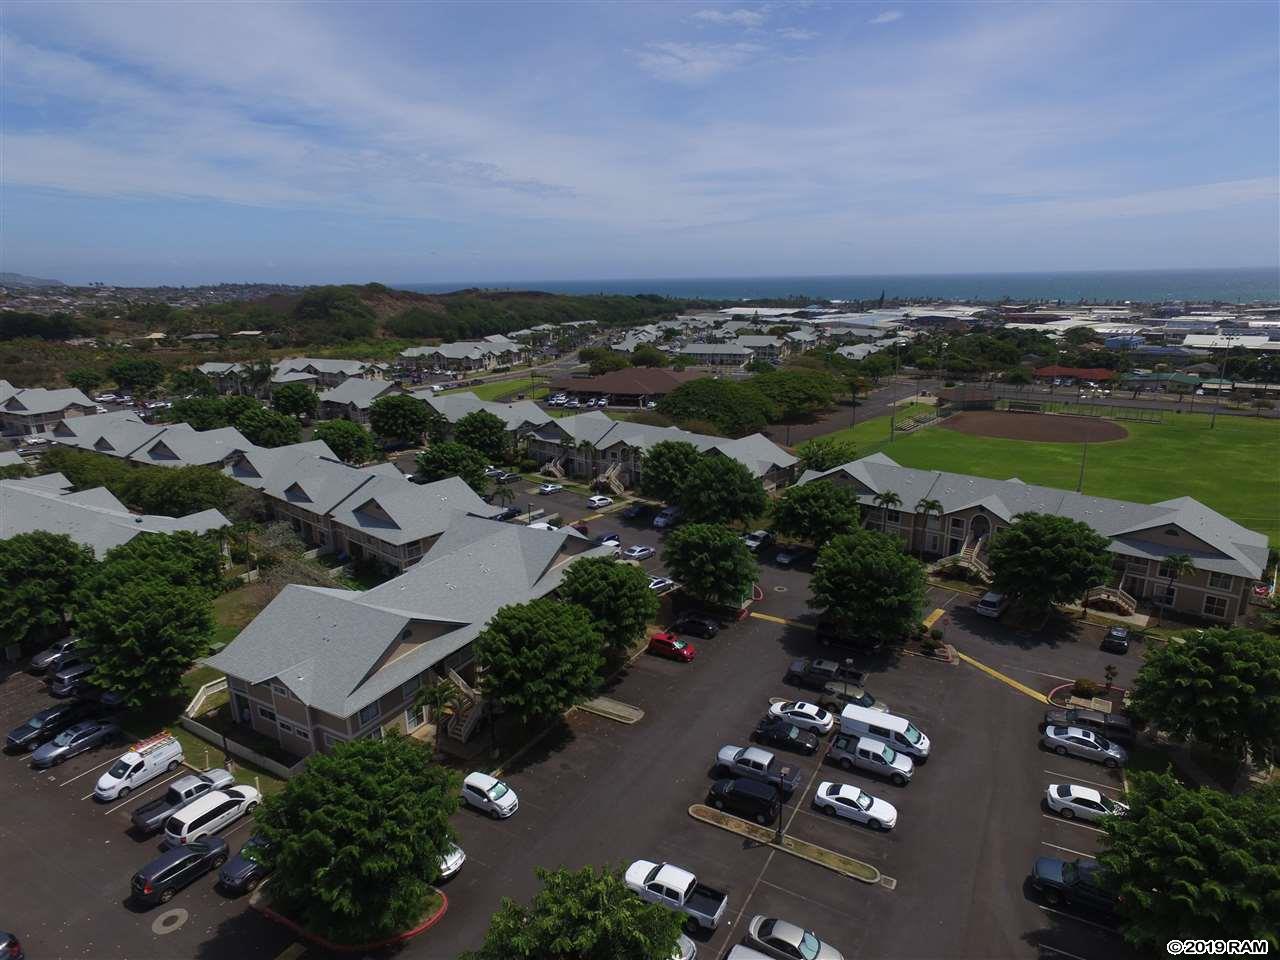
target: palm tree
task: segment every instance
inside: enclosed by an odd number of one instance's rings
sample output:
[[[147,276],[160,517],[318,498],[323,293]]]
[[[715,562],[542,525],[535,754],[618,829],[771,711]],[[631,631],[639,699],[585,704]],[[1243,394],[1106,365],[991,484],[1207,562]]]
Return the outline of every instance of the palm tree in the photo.
[[[439,754],[441,729],[443,725],[442,713],[446,708],[456,704],[458,697],[457,687],[450,681],[441,679],[431,685],[420,688],[414,700],[414,707],[422,707],[428,710],[435,726],[435,752]]]
[[[1166,594],[1167,602],[1162,605],[1169,608],[1172,604],[1171,596],[1175,582],[1194,572],[1195,568],[1191,558],[1185,554],[1175,554],[1167,557],[1162,565],[1167,571],[1167,587]]]
[[[928,498],[921,498],[915,506],[915,512],[923,518],[927,527],[927,520],[930,514],[936,514],[941,522],[945,514],[943,506],[939,500]],[[924,536],[921,540],[920,554],[923,557],[924,552]]]
[[[496,487],[492,496],[493,500],[503,507],[509,507],[514,499],[514,494],[509,484],[499,484]]]
[[[887,513],[890,508],[896,509],[901,506],[901,499],[894,491],[885,491],[877,494],[873,498],[875,503],[881,508],[882,532],[887,532]]]
[[[263,358],[246,364],[242,374],[242,382],[248,386],[253,396],[260,397],[269,383],[274,372],[274,368],[269,358]]]

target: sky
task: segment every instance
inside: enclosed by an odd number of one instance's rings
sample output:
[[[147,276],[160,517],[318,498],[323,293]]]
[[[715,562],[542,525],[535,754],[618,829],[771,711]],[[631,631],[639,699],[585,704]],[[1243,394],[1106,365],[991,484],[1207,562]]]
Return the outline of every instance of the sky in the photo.
[[[401,282],[1183,268],[1275,265],[1280,249],[1280,4],[1214,3],[375,3],[0,3],[0,269],[82,283]]]

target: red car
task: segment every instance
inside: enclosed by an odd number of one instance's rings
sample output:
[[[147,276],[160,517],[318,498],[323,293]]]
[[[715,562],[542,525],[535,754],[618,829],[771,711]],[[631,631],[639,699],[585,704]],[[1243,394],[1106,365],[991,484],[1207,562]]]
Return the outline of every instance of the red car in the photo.
[[[696,654],[696,649],[691,643],[675,634],[667,632],[658,632],[651,637],[648,648],[648,653],[684,662],[689,662],[693,660]]]

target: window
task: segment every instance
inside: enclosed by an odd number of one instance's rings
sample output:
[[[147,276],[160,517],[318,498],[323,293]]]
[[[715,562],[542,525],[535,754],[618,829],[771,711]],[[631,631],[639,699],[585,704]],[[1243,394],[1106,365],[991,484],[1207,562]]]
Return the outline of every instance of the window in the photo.
[[[404,716],[406,727],[409,731],[413,731],[422,725],[425,721],[425,707],[420,704],[406,709]]]
[[[886,522],[898,524],[900,521],[900,512],[896,510],[886,510]]]
[[[1231,575],[1215,572],[1210,572],[1208,578],[1208,586],[1213,589],[1224,590],[1224,591],[1232,589],[1234,579]]]
[[[375,703],[367,706],[361,710],[358,715],[358,725],[362,727],[367,724],[375,720],[379,716],[378,705]]]
[[[1157,584],[1152,592],[1152,598],[1157,604],[1167,606],[1173,606],[1176,599],[1177,591],[1177,587],[1170,587],[1166,584]]]
[[[259,706],[258,709],[259,716],[268,721],[272,722],[276,722],[276,714],[271,710],[263,706]]]
[[[962,531],[964,527],[964,518],[951,518],[951,527],[952,531]]]
[[[1218,618],[1223,618],[1227,617],[1228,602],[1226,598],[1210,595],[1206,595],[1204,599],[1203,611],[1205,615]]]
[[[323,742],[326,750],[331,749],[339,742],[345,742],[343,738],[337,737],[328,733],[323,733]]]
[[[272,682],[270,685],[272,691],[275,695],[284,699],[290,699],[292,695],[288,688],[280,683]]]

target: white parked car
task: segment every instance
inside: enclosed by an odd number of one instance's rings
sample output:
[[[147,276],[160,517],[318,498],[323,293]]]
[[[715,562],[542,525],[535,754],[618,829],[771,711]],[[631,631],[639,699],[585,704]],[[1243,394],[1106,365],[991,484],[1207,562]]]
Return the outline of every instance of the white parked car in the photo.
[[[515,792],[504,782],[483,772],[472,772],[465,778],[462,791],[462,799],[469,805],[497,819],[502,819],[512,816],[518,809],[518,798]]]
[[[598,509],[612,505],[613,503],[612,499],[606,496],[597,495],[589,498],[587,502],[590,507],[594,509]]]
[[[543,483],[538,487],[538,492],[543,495],[555,493],[563,490],[563,486],[555,483]]]
[[[559,527],[553,523],[542,521],[528,524],[528,529],[547,531],[555,531],[559,529]]]
[[[843,954],[838,950],[818,937],[815,933],[781,919],[757,915],[749,923],[744,943],[765,955],[783,960],[844,960]]]
[[[96,403],[103,403],[114,402],[119,399],[114,393],[105,393],[93,398]]]
[[[241,783],[222,790],[209,791],[171,816],[166,822],[161,847],[168,848],[183,845],[213,834],[242,816],[251,813],[259,804],[262,797],[256,788]]]
[[[627,548],[623,553],[623,557],[630,560],[641,561],[654,556],[655,550],[651,547],[643,545],[634,545]]]
[[[675,581],[666,577],[651,577],[649,583],[649,589],[661,593],[675,587]]]
[[[804,701],[784,701],[770,705],[769,715],[787,720],[800,728],[813,731],[822,735],[829,734],[836,723],[832,714],[813,703]]]
[[[1077,818],[1095,823],[1106,815],[1123,816],[1128,813],[1128,806],[1104,796],[1098,790],[1071,784],[1051,784],[1047,790],[1046,797],[1049,808],[1066,819]]]
[[[440,879],[445,880],[451,878],[459,872],[466,860],[466,855],[462,848],[455,843],[451,841],[446,852],[440,861]]]
[[[894,806],[885,801],[871,796],[854,785],[825,781],[819,784],[812,801],[814,807],[830,815],[840,817],[864,824],[874,829],[891,830],[897,825],[898,813]]]

